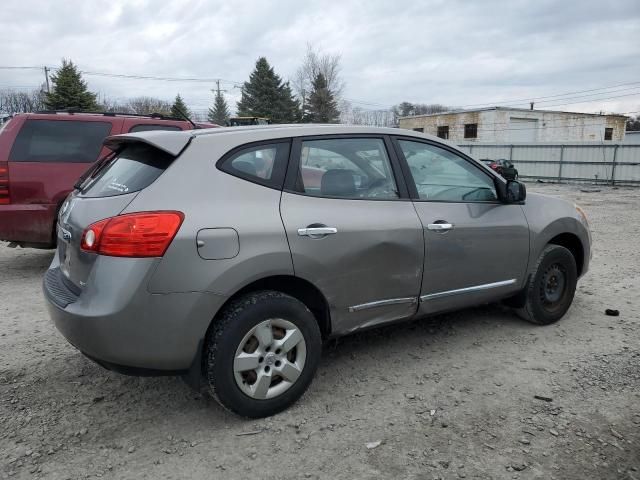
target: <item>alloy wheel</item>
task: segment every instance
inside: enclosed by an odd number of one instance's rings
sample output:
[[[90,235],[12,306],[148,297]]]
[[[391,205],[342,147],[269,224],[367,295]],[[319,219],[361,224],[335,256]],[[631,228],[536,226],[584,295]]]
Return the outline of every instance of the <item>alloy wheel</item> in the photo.
[[[306,359],[306,343],[300,330],[292,323],[283,319],[277,318],[263,321],[252,328],[243,338],[236,351],[233,366],[235,382],[243,393],[252,398],[260,400],[274,398],[288,390],[297,380],[302,372]]]

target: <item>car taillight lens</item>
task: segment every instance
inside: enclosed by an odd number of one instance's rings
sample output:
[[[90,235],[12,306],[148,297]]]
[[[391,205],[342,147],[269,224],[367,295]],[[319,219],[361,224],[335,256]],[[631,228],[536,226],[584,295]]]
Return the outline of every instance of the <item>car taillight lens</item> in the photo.
[[[162,257],[179,229],[184,219],[184,213],[176,211],[158,211],[156,212],[140,212],[121,215],[102,220],[91,225],[84,230],[81,241],[81,250],[108,256],[127,257]]]
[[[9,181],[8,162],[0,162],[0,204],[10,204],[9,187]]]

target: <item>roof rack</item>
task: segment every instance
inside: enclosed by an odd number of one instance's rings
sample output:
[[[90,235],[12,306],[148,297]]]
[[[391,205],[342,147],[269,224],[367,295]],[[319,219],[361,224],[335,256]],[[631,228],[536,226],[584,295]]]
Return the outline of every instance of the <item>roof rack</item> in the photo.
[[[33,112],[31,113],[40,114],[57,114],[61,113],[74,114],[88,114],[108,116],[112,117],[119,116],[141,117],[166,120],[181,121],[186,121],[182,118],[164,115],[160,113],[142,114],[119,112],[90,111],[74,109],[62,109],[60,110],[44,110]]]

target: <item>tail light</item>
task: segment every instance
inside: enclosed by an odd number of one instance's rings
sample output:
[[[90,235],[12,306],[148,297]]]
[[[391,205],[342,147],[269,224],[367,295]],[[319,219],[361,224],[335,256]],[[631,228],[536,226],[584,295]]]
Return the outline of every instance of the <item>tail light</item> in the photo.
[[[81,250],[108,256],[125,257],[162,257],[178,231],[184,219],[184,213],[176,211],[153,211],[151,212],[142,212],[120,215],[102,220],[91,225],[84,230],[81,241]]]
[[[0,204],[10,204],[9,187],[9,181],[8,162],[0,162]]]

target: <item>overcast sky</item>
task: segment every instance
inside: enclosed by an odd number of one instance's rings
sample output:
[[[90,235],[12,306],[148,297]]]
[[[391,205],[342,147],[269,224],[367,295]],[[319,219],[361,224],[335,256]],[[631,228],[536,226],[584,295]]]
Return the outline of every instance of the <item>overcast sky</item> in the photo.
[[[342,55],[342,75],[346,85],[344,97],[363,109],[383,108],[404,101],[464,106],[534,98],[582,91],[570,96],[540,99],[535,107],[574,111],[640,111],[640,0],[520,1],[401,1],[397,0],[335,1],[285,0],[269,2],[246,1],[116,0],[100,1],[2,0],[0,10],[0,66],[58,66],[62,57],[72,59],[83,71],[134,75],[212,79],[220,77],[232,109],[240,94],[236,86],[247,79],[258,57],[264,55],[284,79],[292,78],[310,42],[320,51]],[[212,83],[111,78],[87,74],[85,78],[93,91],[118,100],[147,94],[169,100],[181,92],[191,110],[204,111],[212,101]],[[41,70],[0,70],[0,88],[26,88],[38,86],[45,78]],[[607,90],[583,91],[614,86]]]

